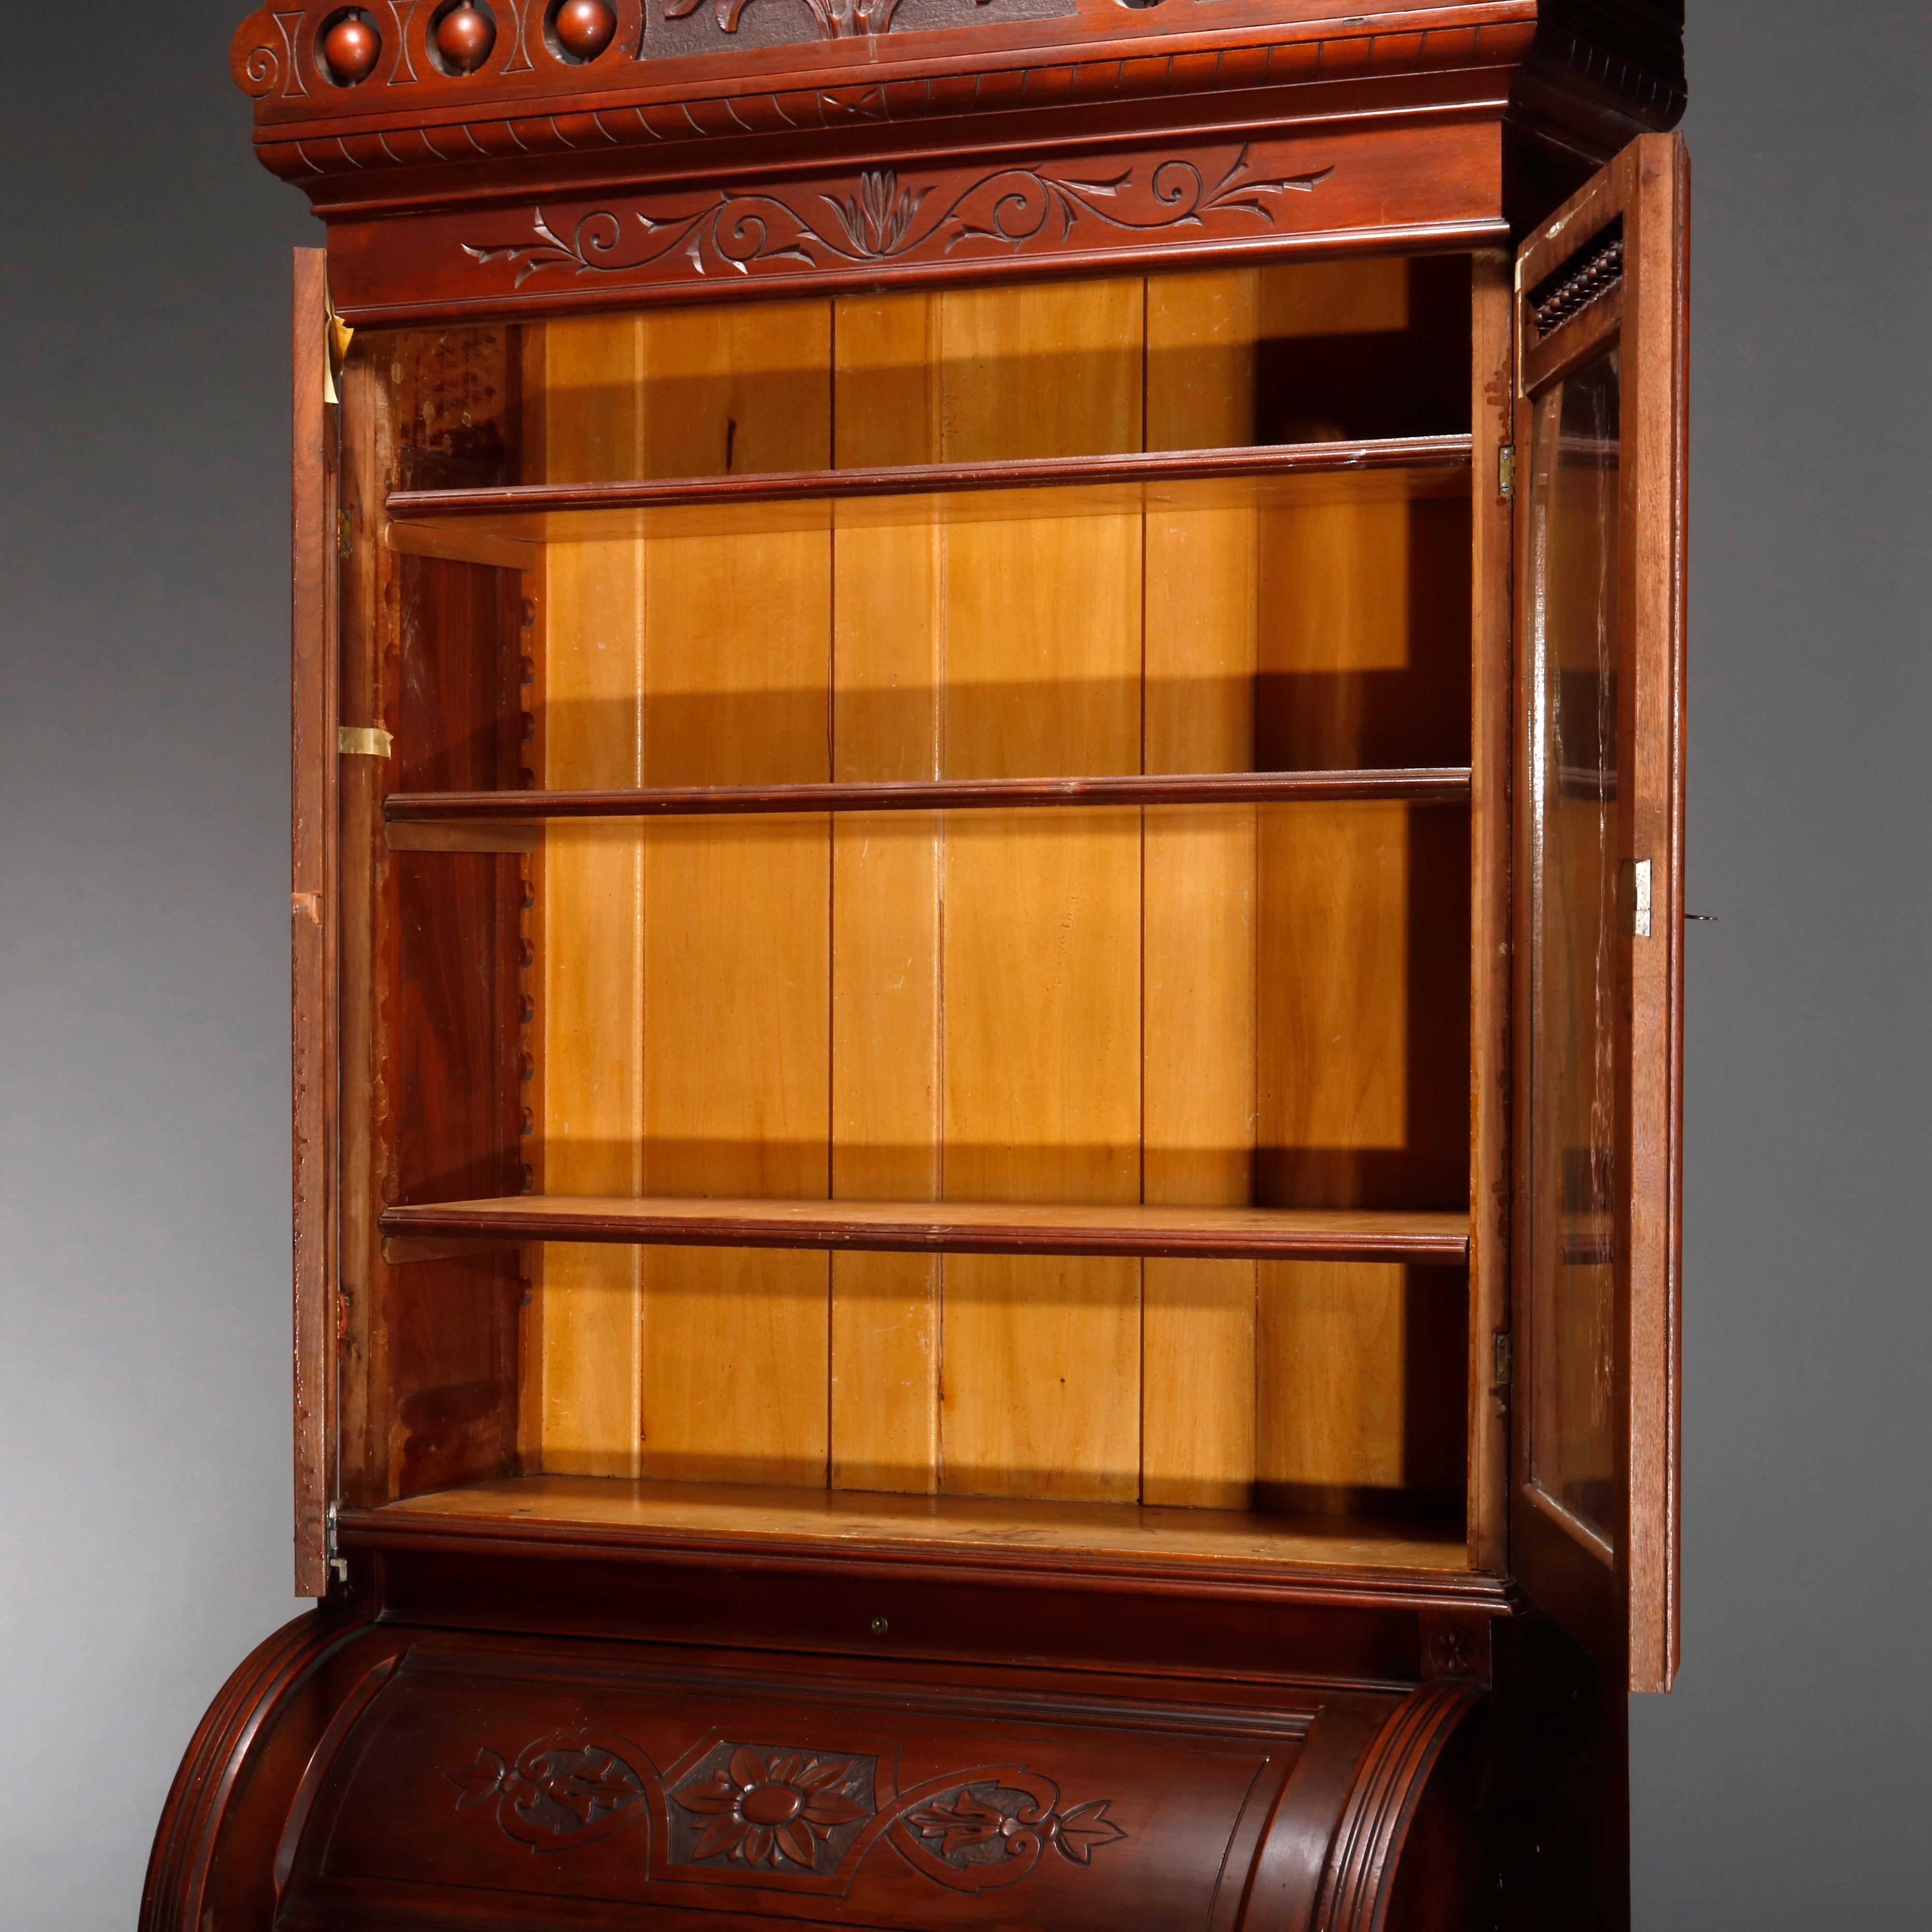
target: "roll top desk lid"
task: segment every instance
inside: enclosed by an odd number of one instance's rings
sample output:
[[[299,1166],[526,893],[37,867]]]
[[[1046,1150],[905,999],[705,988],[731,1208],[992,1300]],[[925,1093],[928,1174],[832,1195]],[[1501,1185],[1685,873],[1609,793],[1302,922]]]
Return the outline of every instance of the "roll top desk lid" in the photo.
[[[1640,131],[1673,124],[1684,104],[1682,7],[1637,0],[1486,0],[1360,8],[1354,0],[575,0],[310,2],[251,14],[232,43],[234,77],[254,101],[256,153],[330,222],[331,289],[351,322],[633,306],[647,302],[1144,267],[1151,259],[1237,262],[1306,248],[1500,245],[1524,214],[1506,205],[1505,179],[1550,179],[1534,218]]]

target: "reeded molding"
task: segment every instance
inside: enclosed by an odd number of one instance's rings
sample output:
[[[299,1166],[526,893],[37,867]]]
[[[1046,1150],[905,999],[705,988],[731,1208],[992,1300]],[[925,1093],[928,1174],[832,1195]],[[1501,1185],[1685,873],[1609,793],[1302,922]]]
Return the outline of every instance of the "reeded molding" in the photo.
[[[139,1923],[141,1932],[197,1932],[207,1924],[226,1922],[229,1896],[260,1886],[269,1874],[226,1870],[223,1855],[240,1821],[253,1821],[272,1847],[308,1756],[299,1747],[320,1736],[338,1700],[326,1694],[314,1712],[295,1709],[298,1694],[333,1658],[374,1633],[367,1620],[320,1608],[301,1616],[267,1637],[236,1670],[205,1715],[182,1760],[157,1830],[146,1881]],[[280,1732],[297,1739],[295,1752],[271,1753],[268,1744]],[[263,1778],[264,1762],[278,1756],[287,1760]],[[400,1646],[376,1639],[376,1649],[385,1654]]]

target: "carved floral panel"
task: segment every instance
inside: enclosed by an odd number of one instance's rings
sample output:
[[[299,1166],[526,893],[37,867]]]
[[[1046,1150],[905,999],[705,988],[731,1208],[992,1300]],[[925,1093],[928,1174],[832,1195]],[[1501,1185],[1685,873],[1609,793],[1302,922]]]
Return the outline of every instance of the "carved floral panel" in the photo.
[[[1023,1881],[1049,1850],[1070,1866],[1088,1867],[1098,1852],[1128,1836],[1108,1815],[1112,1800],[1094,1796],[1065,1805],[1058,1783],[1024,1765],[976,1767],[900,1792],[891,1789],[876,1755],[716,1738],[665,1774],[637,1744],[612,1734],[556,1733],[531,1742],[512,1759],[487,1746],[442,1775],[457,1789],[459,1812],[493,1804],[496,1826],[509,1838],[536,1851],[563,1852],[624,1829],[638,1833],[651,1879],[685,1883],[755,1879],[762,1886],[843,1893],[882,1844],[916,1873],[950,1890],[975,1894]]]

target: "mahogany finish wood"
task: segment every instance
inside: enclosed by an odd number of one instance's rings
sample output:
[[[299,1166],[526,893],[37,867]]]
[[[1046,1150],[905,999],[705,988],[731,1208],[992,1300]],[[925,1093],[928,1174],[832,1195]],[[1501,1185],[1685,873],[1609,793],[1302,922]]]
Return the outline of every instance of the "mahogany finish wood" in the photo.
[[[338,879],[335,680],[332,674],[338,585],[326,562],[339,500],[337,409],[327,400],[326,260],[322,250],[299,250],[295,254],[292,412],[296,450],[292,496],[291,945],[294,1352],[294,1555],[297,1593],[319,1596],[327,1590],[324,1519],[332,1496],[329,1473],[338,1424],[332,1342],[336,1299],[337,1108]]]
[[[296,279],[294,863],[296,1586],[326,1600],[242,1665],[190,1744],[156,1838],[142,1932],[362,1928],[1192,1927],[1208,1932],[1623,1932],[1628,1919],[1624,1690],[1675,1670],[1682,771],[1683,160],[1682,8],[1664,0],[1228,0],[1139,8],[1107,0],[290,0],[244,21],[232,55],[264,164],[306,192],[329,236]],[[1616,347],[1623,356],[1618,797],[1619,856],[1652,861],[1652,938],[1619,938],[1616,1174],[1530,1133],[1550,1044],[1530,1027],[1538,922],[1528,524],[1534,402]],[[1617,1270],[1610,1504],[1586,1522],[1534,1482],[1534,1420],[1563,1389],[1524,1256],[1552,1188],[1568,1204],[1562,1268]]]
[[[1502,1571],[1508,1566],[1507,1507],[1498,1505],[1509,1455],[1510,1390],[1498,1366],[1498,1337],[1511,1335],[1509,1270],[1511,980],[1511,794],[1514,702],[1511,582],[1513,505],[1503,489],[1503,457],[1514,434],[1514,294],[1509,258],[1497,254],[1477,256],[1474,267],[1472,375],[1472,466],[1479,482],[1472,496],[1471,960],[1471,1257],[1468,1400],[1469,1559],[1474,1568]]]
[[[520,867],[514,856],[388,851],[380,799],[396,785],[507,786],[518,778],[520,598],[514,575],[353,542],[343,558],[338,710],[346,722],[378,722],[392,734],[391,758],[337,757],[341,860],[340,1197],[335,1209],[341,1258],[332,1315],[340,1347],[332,1369],[341,1410],[337,1468],[341,1501],[373,1501],[426,1485],[498,1474],[514,1462],[518,1372],[515,1320],[524,1288],[514,1252],[501,1250],[392,1270],[376,1215],[392,1192],[472,1175],[466,1192],[500,1193],[523,1183],[522,1089],[517,1037]],[[379,527],[381,498],[400,482],[500,475],[516,399],[502,332],[473,329],[430,343],[397,343],[380,366],[353,355],[344,371],[343,511],[351,532]]]
[[[494,46],[496,34],[494,20],[466,0],[458,0],[458,4],[442,14],[435,28],[435,44],[452,71],[464,74],[472,73],[484,63]]]
[[[616,15],[605,0],[565,0],[550,16],[550,31],[565,51],[581,62],[593,61],[609,46],[616,31]]]
[[[1621,370],[1615,697],[1616,856],[1624,871],[1641,860],[1650,867],[1648,932],[1634,932],[1621,904],[1616,952],[1618,1024],[1613,1040],[1616,1191],[1606,1207],[1614,1282],[1609,1389],[1614,1459],[1609,1525],[1584,1522],[1542,1483],[1538,1418],[1515,1432],[1511,1529],[1513,1564],[1611,1670],[1638,1690],[1667,1690],[1676,1674],[1678,1640],[1678,1364],[1681,1314],[1685,478],[1689,164],[1681,138],[1658,134],[1637,141],[1526,245],[1517,268],[1518,333],[1528,349],[1517,406],[1518,446],[1529,449],[1538,400],[1591,357],[1616,352]],[[1623,281],[1542,330],[1528,298],[1550,274],[1563,275],[1614,221],[1622,223]],[[1539,956],[1539,899],[1526,890],[1519,898],[1516,998],[1519,1060],[1563,1050],[1538,1034],[1532,964]],[[1516,1306],[1527,1349],[1539,1347],[1533,1251],[1526,1240],[1518,1249]],[[1545,866],[1530,813],[1518,821],[1517,874],[1540,885]],[[1519,650],[1527,664],[1539,585],[1527,568],[1520,574]],[[1516,1220],[1526,1228],[1543,1204],[1528,1162],[1517,1166]],[[1518,510],[1518,554],[1533,555],[1527,491]],[[1531,769],[1530,717],[1524,713],[1520,760]],[[1528,1133],[1527,1083],[1519,1095],[1518,1135]]]
[[[685,787],[629,791],[392,794],[383,800],[384,819],[392,826],[406,824],[782,813],[859,812],[1125,806],[1148,807],[1376,799],[1417,802],[1460,803],[1469,796],[1470,775],[1466,768],[1375,771],[1150,775],[1137,777],[847,782],[766,787]]]
[[[1173,1575],[1218,1565],[1231,1580],[1286,1582],[1311,1560],[1334,1570],[1408,1573],[1407,1581],[1464,1583],[1462,1550],[1450,1525],[1287,1516],[1270,1513],[959,1496],[915,1496],[760,1485],[544,1475],[520,1478],[405,1499],[350,1522],[350,1541],[389,1544],[413,1530],[440,1536],[540,1531],[562,1540],[614,1546],[728,1551],[748,1558],[808,1553],[834,1544],[848,1560],[910,1558],[1056,1564]]]
[[[392,1234],[735,1247],[818,1247],[872,1251],[1406,1262],[1426,1265],[1459,1266],[1467,1258],[1467,1217],[1443,1213],[937,1202],[518,1197],[389,1207],[380,1220]]]
[[[1178,1698],[1165,1677],[1022,1667],[997,1680],[982,1664],[910,1665],[878,1657],[798,1658],[782,1688],[742,1655],[689,1646],[656,1649],[456,1630],[395,1630],[310,1614],[262,1646],[196,1744],[218,1780],[248,1765],[214,1832],[188,1838],[197,1811],[178,1787],[162,1844],[170,1858],[192,1844],[196,1924],[328,1927],[383,1923],[405,1904],[416,1916],[559,1913],[574,1924],[620,1922],[566,1903],[587,1897],[662,1924],[909,1924],[1052,1923],[1355,1927],[1379,1923],[1406,1835],[1441,1751],[1483,1700],[1480,1685],[1196,1685]],[[145,1923],[185,1925],[156,1907],[170,1871],[158,1857]],[[266,1727],[280,1751],[272,1768],[243,1738]],[[260,1845],[273,1865],[254,1871],[232,1854]],[[1257,1879],[1231,1892],[1221,1877],[1228,1864]],[[1310,1833],[1304,1821],[1330,1816],[1340,1828]]]
[[[431,520],[567,516],[574,513],[989,491],[1160,483],[1466,469],[1471,458],[1467,436],[1387,438],[1372,442],[1074,456],[971,463],[847,467],[797,473],[750,472],[744,475],[394,493],[388,501],[391,517],[412,525]],[[573,526],[567,523],[499,526],[507,531],[530,529],[568,538]]]
[[[343,86],[353,86],[367,79],[375,67],[381,51],[381,38],[367,20],[351,14],[339,20],[326,34],[322,43],[322,62],[328,75]]]

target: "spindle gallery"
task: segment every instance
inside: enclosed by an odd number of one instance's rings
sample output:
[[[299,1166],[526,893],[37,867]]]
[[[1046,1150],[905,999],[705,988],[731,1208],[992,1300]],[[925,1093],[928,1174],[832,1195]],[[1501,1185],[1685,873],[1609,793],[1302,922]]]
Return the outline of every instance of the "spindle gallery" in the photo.
[[[1630,0],[1116,5],[1112,0],[466,0],[459,5],[262,8],[234,42],[260,161],[308,196],[327,236],[293,266],[294,1576],[310,1609],[241,1665],[193,1742],[160,1825],[144,1913],[147,1932],[616,1925],[1332,1932],[1612,1931],[1628,1924],[1626,1699],[1676,1671],[1686,242],[1681,10]]]

